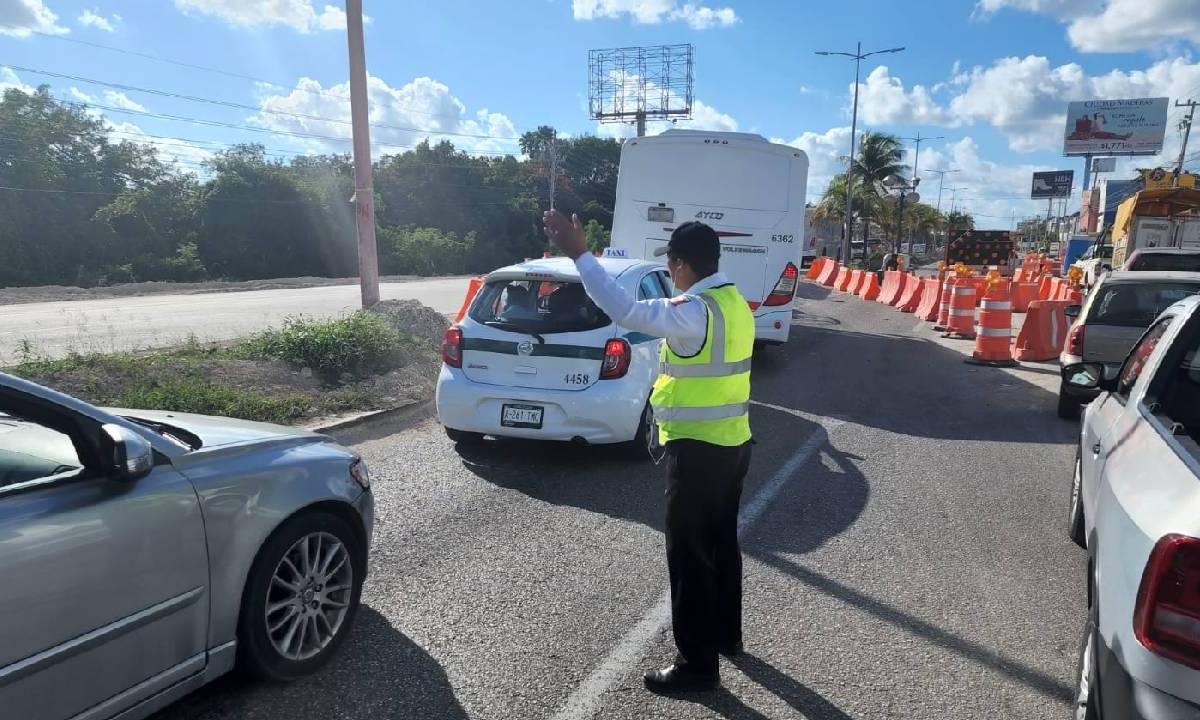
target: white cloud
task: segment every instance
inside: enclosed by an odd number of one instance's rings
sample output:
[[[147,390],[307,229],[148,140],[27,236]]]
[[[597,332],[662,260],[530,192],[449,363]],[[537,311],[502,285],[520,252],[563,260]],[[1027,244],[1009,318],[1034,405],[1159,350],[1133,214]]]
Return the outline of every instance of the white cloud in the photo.
[[[22,82],[15,72],[9,68],[5,67],[0,67],[0,95],[10,89],[14,89],[19,90],[28,94],[35,92],[35,88],[24,84]]]
[[[369,77],[368,82],[373,142],[389,151],[413,146],[426,139],[434,143],[449,139],[457,148],[474,153],[504,153],[519,152],[516,128],[506,115],[482,109],[472,114],[446,85],[428,77],[420,77],[399,88],[394,88],[378,77]],[[260,102],[263,111],[249,119],[255,124],[269,129],[345,138],[351,138],[349,91],[348,83],[327,87],[310,78],[301,78],[292,93],[266,95]],[[323,150],[349,151],[349,143],[315,140],[307,144]],[[330,120],[316,120],[277,114],[281,112],[323,117]]]
[[[790,141],[773,137],[772,142],[787,144],[804,151],[809,158],[809,170],[807,200],[812,203],[818,202],[831,178],[845,169],[845,162],[842,158],[849,153],[850,126],[829,129],[823,133],[806,132]]]
[[[1161,49],[1168,43],[1181,40],[1200,45],[1200,13],[1194,0],[980,0],[976,9],[986,15],[1005,7],[1050,15],[1067,24],[1067,35],[1073,47],[1084,52],[1125,52],[1147,49]]]
[[[107,105],[129,110],[141,112],[145,112],[146,108],[130,98],[123,92],[112,90],[105,90],[103,96]]]
[[[112,15],[111,18],[106,17],[100,13],[99,9],[84,9],[77,19],[80,24],[86,27],[91,27],[109,33],[115,32],[115,25],[121,21],[121,16],[116,14]]]
[[[96,103],[96,98],[80,90],[78,87],[73,86],[69,88],[69,93],[78,101],[86,103]]]
[[[57,24],[58,15],[49,9],[42,0],[0,0],[0,35],[9,35],[19,37],[27,37],[34,31],[51,34],[66,34],[70,30]]]
[[[246,27],[283,25],[302,33],[308,33],[318,30],[345,30],[346,18],[344,11],[335,5],[326,4],[319,12],[311,0],[174,0],[175,7],[186,13],[192,11],[216,17],[234,25]]]
[[[113,142],[132,142],[154,147],[160,160],[167,162],[181,161],[189,165],[185,169],[189,171],[199,171],[194,165],[212,158],[215,153],[210,149],[183,139],[168,137],[155,137],[148,134],[138,125],[128,122],[114,123],[106,119],[106,123]]]
[[[906,90],[901,80],[890,75],[887,66],[880,65],[867,76],[865,83],[860,84],[860,107],[865,123],[873,124],[915,123],[920,124],[946,124],[950,119],[945,110],[938,105],[927,88],[921,85],[914,85],[911,90]],[[850,93],[854,89],[851,84]]]
[[[573,0],[573,15],[576,20],[617,19],[628,16],[639,24],[656,24],[676,21],[685,23],[694,29],[700,30],[718,27],[728,27],[740,21],[736,13],[731,7],[714,8],[689,2],[681,3],[677,0]]]
[[[684,129],[726,132],[739,132],[739,124],[736,119],[697,99],[693,103],[692,118],[674,121],[658,120],[650,120],[647,124],[647,135],[657,135],[671,129]],[[636,126],[631,123],[598,123],[596,131],[598,136],[614,138],[627,138],[636,136]]]
[[[1144,69],[1112,71],[1102,75],[1090,75],[1075,62],[1053,67],[1046,57],[1030,55],[1022,58],[1008,57],[955,74],[947,87],[953,94],[946,103],[938,103],[922,85],[907,89],[900,78],[891,76],[885,66],[876,67],[860,87],[860,113],[867,124],[915,124],[957,127],[984,124],[992,126],[1005,136],[1011,149],[1021,152],[1061,148],[1067,103],[1072,100],[1147,97],[1185,97],[1200,85],[1200,63],[1181,57],[1159,61]]]

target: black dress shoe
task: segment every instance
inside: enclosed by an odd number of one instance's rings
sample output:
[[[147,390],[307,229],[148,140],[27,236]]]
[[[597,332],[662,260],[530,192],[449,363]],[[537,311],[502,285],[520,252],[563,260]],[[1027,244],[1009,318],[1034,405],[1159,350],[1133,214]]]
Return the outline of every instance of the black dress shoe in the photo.
[[[727,658],[736,658],[742,655],[744,651],[744,646],[742,641],[738,641],[732,644],[724,646],[719,649],[719,654]]]
[[[719,685],[719,673],[698,673],[680,665],[672,665],[662,669],[646,672],[643,677],[646,688],[654,692],[665,693],[703,692],[715,690]]]

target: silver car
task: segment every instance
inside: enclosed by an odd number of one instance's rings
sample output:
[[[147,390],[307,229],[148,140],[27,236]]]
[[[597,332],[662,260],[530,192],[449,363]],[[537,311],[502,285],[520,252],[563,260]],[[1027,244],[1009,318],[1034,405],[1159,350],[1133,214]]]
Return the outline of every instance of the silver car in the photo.
[[[305,675],[326,662],[347,636],[358,606],[373,526],[373,501],[366,467],[358,456],[324,436],[273,425],[176,413],[104,410],[0,372],[0,717],[26,720],[142,718],[239,665],[257,676],[285,681]]]
[[[1122,271],[1107,272],[1089,294],[1082,305],[1067,307],[1067,316],[1074,322],[1068,332],[1060,360],[1063,366],[1084,362],[1104,364],[1109,374],[1115,373],[1132,347],[1161,312],[1179,300],[1200,292],[1200,272]],[[1081,403],[1086,404],[1096,397],[1099,391],[1079,389],[1064,382],[1059,387],[1058,416],[1068,419],[1079,418]]]

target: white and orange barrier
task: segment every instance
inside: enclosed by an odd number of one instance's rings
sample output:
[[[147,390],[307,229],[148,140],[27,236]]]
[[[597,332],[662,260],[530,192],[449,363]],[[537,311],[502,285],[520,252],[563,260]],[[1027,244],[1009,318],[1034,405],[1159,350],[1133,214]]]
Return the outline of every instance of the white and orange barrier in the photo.
[[[916,316],[923,321],[931,322],[936,320],[939,311],[942,292],[942,281],[935,278],[922,280],[922,287],[920,303],[916,310]]]
[[[1052,360],[1058,357],[1063,347],[1070,324],[1065,314],[1065,308],[1072,303],[1068,301],[1050,300],[1039,300],[1031,303],[1027,310],[1024,322],[1016,338],[1014,353],[1016,359],[1022,361],[1041,361]]]
[[[1002,279],[989,283],[980,302],[978,320],[976,327],[976,345],[970,362],[998,367],[1009,367],[1017,364],[1012,355],[1011,342],[1012,310],[1010,282]]]
[[[858,290],[856,294],[862,299],[871,301],[875,300],[880,296],[881,288],[878,278],[877,273],[872,271],[864,271],[863,278]]]
[[[837,261],[830,259],[823,267],[816,279],[816,281],[826,286],[832,286],[836,279],[841,268]]]
[[[915,312],[921,301],[922,297],[922,291],[924,287],[924,281],[914,274],[905,274],[903,277],[903,283],[901,291],[896,300],[895,307],[903,312],[910,313]]]
[[[976,285],[972,278],[967,278],[958,278],[950,284],[950,302],[947,321],[945,325],[945,337],[957,337],[963,339],[975,339]]]
[[[852,277],[852,272],[850,268],[843,266],[839,270],[833,286],[837,291],[846,291]]]

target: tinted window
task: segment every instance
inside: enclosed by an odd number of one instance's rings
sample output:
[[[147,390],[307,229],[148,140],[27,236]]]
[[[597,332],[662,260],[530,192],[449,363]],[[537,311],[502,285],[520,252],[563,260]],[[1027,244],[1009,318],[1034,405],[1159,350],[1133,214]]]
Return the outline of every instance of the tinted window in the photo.
[[[1184,354],[1173,359],[1169,355],[1164,360],[1164,364],[1158,378],[1166,374],[1165,383],[1157,394],[1157,399],[1161,406],[1161,413],[1172,423],[1180,425],[1194,441],[1200,442],[1200,325],[1193,321],[1191,337],[1181,337],[1175,345],[1184,347]]]
[[[1097,295],[1091,303],[1091,310],[1086,323],[1131,327],[1148,327],[1161,312],[1174,303],[1190,295],[1200,292],[1200,284],[1164,284],[1110,283],[1100,287]]]
[[[67,435],[25,419],[0,414],[0,488],[79,469],[82,465],[72,442]]]
[[[1146,333],[1133,349],[1128,356],[1122,369],[1117,391],[1121,395],[1127,396],[1133,388],[1145,367],[1146,363],[1169,326],[1172,318],[1164,318]]]
[[[494,281],[485,285],[471,309],[470,317],[478,322],[500,328],[523,332],[547,333],[584,331],[607,326],[611,321],[588,297],[581,283],[531,280]]]
[[[1177,271],[1200,272],[1200,254],[1174,254],[1152,253],[1138,255],[1126,269],[1141,271]]]

